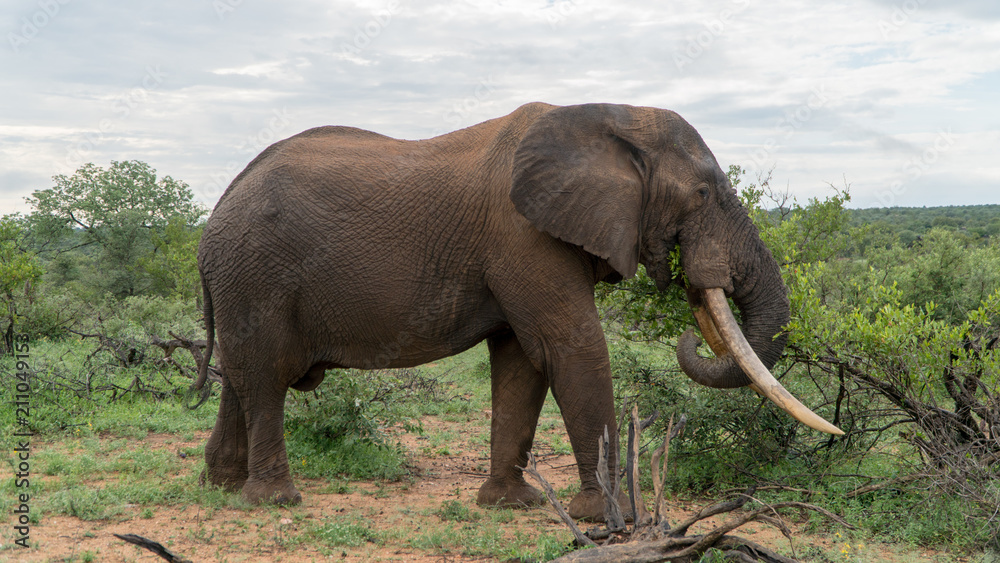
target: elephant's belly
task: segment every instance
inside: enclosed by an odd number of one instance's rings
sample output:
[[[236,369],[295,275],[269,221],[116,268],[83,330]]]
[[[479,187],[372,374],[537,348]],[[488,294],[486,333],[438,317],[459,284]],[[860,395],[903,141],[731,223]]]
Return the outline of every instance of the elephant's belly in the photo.
[[[320,359],[345,367],[365,369],[412,367],[460,353],[474,346],[491,335],[508,330],[509,326],[496,309],[485,302],[483,306],[461,311],[387,314],[376,320],[370,318],[350,319],[331,328],[335,334],[327,342],[331,347]]]
[[[413,367],[458,354],[472,347],[492,335],[510,329],[504,322],[490,327],[485,327],[473,332],[463,332],[450,335],[446,338],[430,338],[426,335],[414,332],[399,332],[395,338],[388,338],[383,341],[374,343],[358,343],[341,348],[332,356],[338,367],[366,369],[396,368]]]

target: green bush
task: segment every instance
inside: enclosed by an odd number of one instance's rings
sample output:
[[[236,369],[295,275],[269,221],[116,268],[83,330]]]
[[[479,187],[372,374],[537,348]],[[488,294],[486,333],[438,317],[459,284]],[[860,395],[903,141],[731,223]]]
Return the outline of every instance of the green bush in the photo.
[[[92,310],[79,295],[66,288],[46,284],[36,292],[36,296],[32,302],[23,306],[23,321],[18,328],[20,332],[27,334],[30,340],[35,341],[42,339],[50,340],[67,337],[69,328],[77,326],[79,322],[88,316]]]
[[[842,511],[857,515],[860,526],[873,533],[923,545],[994,546],[1000,533],[994,513],[1000,497],[995,459],[1000,449],[990,437],[1000,425],[993,398],[1000,395],[996,330],[1000,323],[1000,244],[963,235],[954,219],[930,221],[907,246],[885,232],[867,226],[849,227],[846,191],[804,206],[781,199],[783,207],[767,211],[761,205],[771,191],[763,184],[743,186],[742,200],[782,269],[792,306],[789,346],[773,371],[791,393],[820,415],[840,426],[848,434],[836,438],[813,432],[749,391],[702,389],[679,373],[671,357],[673,340],[683,327],[686,303],[653,295],[649,282],[640,276],[601,294],[609,323],[625,340],[654,342],[663,353],[650,355],[623,341],[611,349],[618,395],[636,399],[645,415],[656,408],[663,414],[649,439],[655,445],[670,414],[688,414],[686,434],[672,444],[671,458],[676,464],[668,481],[673,488],[700,491],[772,482],[836,497],[868,483],[887,482],[883,493],[841,504]],[[846,490],[839,475],[864,475],[863,481]],[[915,474],[935,477],[897,482],[889,480]]]
[[[405,456],[401,448],[386,437],[386,428],[397,425],[405,429],[419,429],[419,423],[411,418],[412,409],[405,403],[429,391],[416,370],[329,370],[322,386],[309,393],[290,393],[286,402],[285,421],[289,459],[293,470],[307,477],[332,477],[342,475],[364,478],[397,479],[405,474]]]

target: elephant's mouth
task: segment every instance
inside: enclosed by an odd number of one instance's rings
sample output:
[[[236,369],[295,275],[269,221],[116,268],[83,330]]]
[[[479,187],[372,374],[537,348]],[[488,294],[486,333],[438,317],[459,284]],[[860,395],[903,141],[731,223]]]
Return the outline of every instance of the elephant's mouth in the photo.
[[[702,334],[712,350],[719,359],[730,354],[751,381],[750,387],[779,406],[797,420],[816,430],[836,435],[843,435],[842,431],[806,407],[786,390],[773,376],[753,350],[740,329],[730,309],[723,288],[711,288],[703,290],[702,301],[705,307],[694,307],[693,311]]]

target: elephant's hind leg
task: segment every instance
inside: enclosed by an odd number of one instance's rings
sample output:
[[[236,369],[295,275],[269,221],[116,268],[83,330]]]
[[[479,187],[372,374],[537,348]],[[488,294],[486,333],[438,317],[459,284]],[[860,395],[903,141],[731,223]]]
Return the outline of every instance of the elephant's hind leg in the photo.
[[[206,470],[202,475],[202,484],[206,481],[214,485],[233,491],[242,489],[248,477],[248,443],[246,417],[239,400],[226,377],[223,382],[221,394],[220,406],[215,425],[205,449]]]
[[[274,366],[276,362],[266,360],[254,362],[253,367],[232,377],[233,387],[246,414],[247,458],[248,475],[242,489],[242,495],[250,503],[296,504],[301,501],[301,495],[292,482],[286,451],[283,426],[285,397],[287,392],[287,381],[297,379],[293,377],[282,378],[266,373],[258,373],[254,370],[269,371],[265,366]]]
[[[544,376],[536,370],[524,353],[516,337],[512,332],[488,339],[490,356],[492,384],[491,465],[490,477],[479,490],[477,501],[480,505],[522,507],[540,504],[542,499],[538,491],[526,482],[519,467],[525,467],[527,460],[527,452],[531,449],[539,414],[545,399],[548,387]]]

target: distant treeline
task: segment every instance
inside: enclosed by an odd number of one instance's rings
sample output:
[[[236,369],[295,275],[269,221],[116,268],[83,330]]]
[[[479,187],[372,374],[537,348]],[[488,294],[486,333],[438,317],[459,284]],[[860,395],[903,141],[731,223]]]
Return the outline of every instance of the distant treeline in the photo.
[[[928,233],[932,229],[938,227],[959,232],[972,239],[981,239],[995,237],[1000,234],[1000,205],[973,205],[969,206],[872,208],[864,209],[848,209],[850,225],[855,226],[870,225],[883,228],[898,235],[901,243],[908,244]]]

